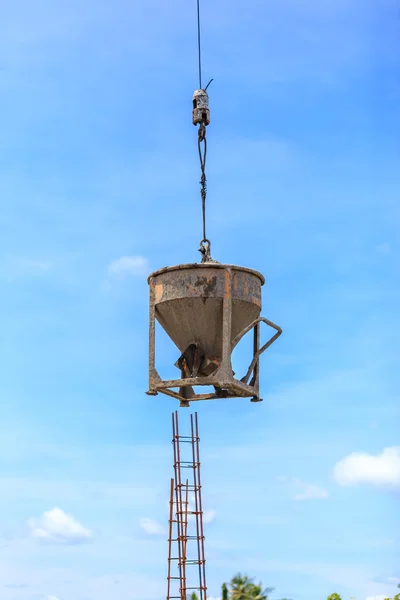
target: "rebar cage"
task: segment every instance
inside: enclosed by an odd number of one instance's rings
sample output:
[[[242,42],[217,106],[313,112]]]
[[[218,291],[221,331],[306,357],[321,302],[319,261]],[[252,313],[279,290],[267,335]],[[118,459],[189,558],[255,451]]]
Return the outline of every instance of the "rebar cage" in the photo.
[[[167,600],[187,600],[187,592],[195,592],[199,600],[207,600],[205,545],[203,525],[203,513],[200,470],[199,435],[197,413],[190,415],[191,432],[189,436],[182,436],[179,431],[178,414],[176,411],[172,416],[174,463],[174,479],[171,479],[170,494],[170,510],[168,543],[169,547],[168,558],[167,593]],[[185,469],[190,473],[183,483],[182,473]]]

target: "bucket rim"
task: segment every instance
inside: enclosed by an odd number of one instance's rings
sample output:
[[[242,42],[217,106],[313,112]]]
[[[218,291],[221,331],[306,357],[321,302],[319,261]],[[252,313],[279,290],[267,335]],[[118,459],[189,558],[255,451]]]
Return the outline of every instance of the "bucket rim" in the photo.
[[[170,272],[183,270],[196,269],[200,270],[209,268],[220,269],[230,269],[250,273],[255,276],[259,278],[261,282],[261,286],[263,286],[265,282],[265,278],[260,272],[250,268],[231,264],[225,264],[214,262],[210,262],[206,263],[193,263],[181,264],[173,266],[169,266],[161,268],[153,272],[149,275],[147,280],[150,285],[151,279],[159,275]]]

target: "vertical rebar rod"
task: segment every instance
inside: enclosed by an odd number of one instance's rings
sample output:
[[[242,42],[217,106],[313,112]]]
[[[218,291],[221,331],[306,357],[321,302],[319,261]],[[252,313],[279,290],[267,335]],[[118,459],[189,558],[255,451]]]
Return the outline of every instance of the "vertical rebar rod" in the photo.
[[[176,434],[175,442],[177,450],[177,461],[175,466],[177,487],[177,495],[178,499],[177,504],[177,519],[180,525],[179,543],[180,547],[181,561],[180,570],[181,568],[181,589],[180,589],[182,600],[186,600],[186,582],[185,571],[186,563],[184,559],[184,532],[183,509],[182,490],[181,467],[181,454],[179,440],[179,434],[178,411],[175,412]]]
[[[184,530],[182,542],[183,552],[182,551],[183,557],[183,587],[185,590],[185,595],[187,587],[186,574],[187,549],[188,535],[188,522],[189,500],[189,485],[188,480],[186,480],[185,493],[185,508],[183,516]]]
[[[198,426],[198,422],[197,413],[195,413],[195,422],[196,444],[196,455],[197,463],[196,474],[198,493],[200,518],[199,522],[200,528],[198,535],[200,537],[201,551],[202,576],[203,596],[203,600],[206,600],[207,594],[206,578],[205,561],[205,541],[203,525],[203,517],[202,496],[201,491],[202,487],[201,483],[200,466],[199,436]]]
[[[177,535],[178,557],[178,566],[180,581],[180,595],[182,599],[182,592],[183,594],[182,585],[182,564],[181,541],[181,523],[179,517],[179,509],[180,505],[179,498],[179,486],[180,468],[178,468],[178,463],[179,457],[178,450],[179,444],[177,422],[177,414],[172,414],[173,434],[174,463],[175,483],[175,507],[176,515]]]
[[[167,587],[167,600],[171,597],[171,585],[172,549],[173,524],[174,522],[173,516],[174,502],[174,480],[175,479],[171,478],[170,487],[170,498],[169,505],[170,503],[169,518],[169,531],[168,544],[169,548],[168,557],[168,564]]]
[[[195,507],[196,528],[197,538],[197,548],[199,561],[198,568],[199,572],[199,576],[200,592],[199,591],[200,599],[198,600],[203,600],[203,582],[201,561],[202,561],[201,547],[200,534],[200,520],[199,499],[197,479],[197,466],[196,445],[194,424],[193,415],[190,415],[191,424],[191,428],[192,458],[194,467],[193,471],[194,485]]]

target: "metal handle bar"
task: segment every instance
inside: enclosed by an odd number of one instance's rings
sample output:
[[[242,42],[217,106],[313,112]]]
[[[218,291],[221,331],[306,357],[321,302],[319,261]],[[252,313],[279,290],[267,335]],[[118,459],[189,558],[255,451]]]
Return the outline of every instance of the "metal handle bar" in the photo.
[[[245,376],[241,380],[242,382],[247,384],[251,374],[254,369],[257,362],[260,356],[268,347],[274,343],[282,333],[282,329],[278,326],[269,320],[261,316],[257,318],[238,334],[234,339],[232,343],[232,348],[234,348],[243,337],[252,329],[258,324],[262,322],[266,323],[266,324],[277,331],[261,348],[259,348],[256,352]]]

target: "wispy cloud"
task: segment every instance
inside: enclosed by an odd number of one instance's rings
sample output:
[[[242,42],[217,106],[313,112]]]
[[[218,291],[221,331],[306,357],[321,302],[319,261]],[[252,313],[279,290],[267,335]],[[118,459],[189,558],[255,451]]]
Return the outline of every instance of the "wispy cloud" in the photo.
[[[389,574],[384,574],[379,576],[374,579],[377,583],[382,583],[388,585],[400,585],[400,571],[399,571]]]
[[[20,266],[29,270],[36,271],[47,271],[52,268],[52,263],[49,261],[36,260],[28,259],[19,259],[19,261],[18,262]]]
[[[161,524],[154,520],[149,518],[143,518],[141,519],[140,520],[140,526],[147,534],[152,535],[164,535],[165,533],[165,529]]]
[[[387,242],[383,242],[385,243],[378,244],[376,247],[376,251],[377,253],[387,255],[391,253],[391,247],[389,243]]]
[[[310,484],[302,483],[300,487],[304,488],[294,496],[294,499],[298,501],[327,499],[329,495],[327,491],[323,488],[314,484]]]
[[[124,280],[127,277],[143,276],[149,273],[149,263],[147,258],[140,256],[124,256],[111,262],[108,268],[108,275],[111,277],[116,277]]]
[[[333,473],[335,480],[341,485],[371,484],[378,486],[400,486],[400,447],[390,447],[385,449],[380,453],[375,455],[364,452],[355,452],[350,454],[341,460],[335,465]]]
[[[20,583],[22,584],[5,584],[6,589],[7,588],[14,589],[26,589],[30,587],[28,584],[24,584]]]
[[[298,490],[297,493],[294,494],[293,499],[297,501],[318,500],[327,499],[329,495],[326,489],[318,485],[309,483],[296,478],[291,478],[284,476],[282,476],[277,478],[279,482],[289,484],[293,486]]]
[[[1,259],[0,270],[9,280],[15,279],[13,278],[42,276],[49,272],[53,267],[53,263],[49,260],[35,259],[8,254]]]
[[[203,513],[203,522],[206,524],[208,524],[214,521],[216,517],[216,511],[215,509],[211,509],[206,511]]]
[[[80,544],[92,540],[93,534],[72,516],[67,514],[59,508],[56,508],[44,513],[41,517],[29,519],[28,524],[32,537],[36,538],[44,542],[59,544]]]

